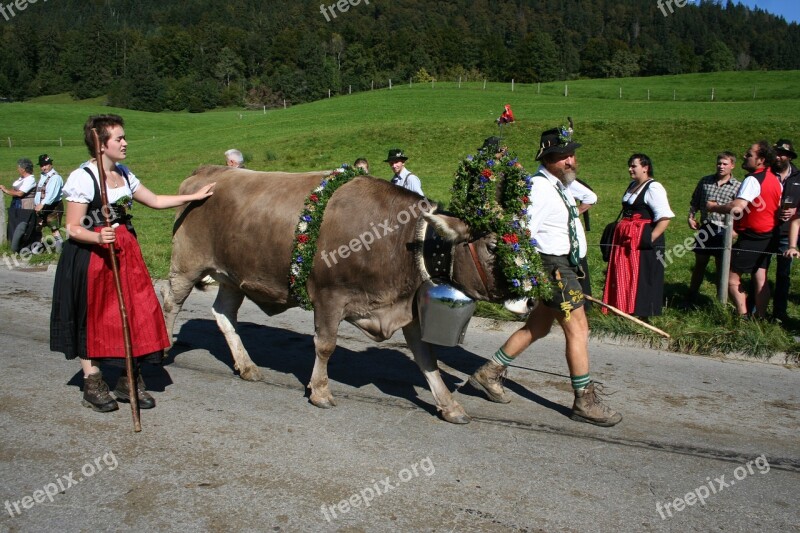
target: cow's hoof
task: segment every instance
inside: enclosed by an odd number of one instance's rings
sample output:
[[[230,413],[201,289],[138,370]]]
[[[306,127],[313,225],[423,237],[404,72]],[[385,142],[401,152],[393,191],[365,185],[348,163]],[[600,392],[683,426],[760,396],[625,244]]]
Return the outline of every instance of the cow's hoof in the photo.
[[[263,379],[262,375],[258,367],[254,365],[249,365],[244,370],[240,370],[239,376],[243,379],[249,381],[262,381]]]
[[[312,392],[312,393],[309,399],[312,404],[319,408],[328,409],[336,406],[336,404],[331,394],[324,395],[318,394]]]
[[[441,416],[445,421],[456,424],[468,424],[471,420],[462,407],[458,404],[446,410],[442,410],[440,413]]]

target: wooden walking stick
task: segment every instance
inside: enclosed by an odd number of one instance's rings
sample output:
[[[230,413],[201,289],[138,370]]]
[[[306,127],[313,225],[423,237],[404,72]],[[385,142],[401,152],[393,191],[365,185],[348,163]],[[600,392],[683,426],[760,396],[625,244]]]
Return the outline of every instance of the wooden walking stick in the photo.
[[[127,313],[123,295],[115,246],[113,242],[108,244],[110,259],[115,285],[119,310],[122,322],[125,354],[125,365],[127,376],[130,402],[135,433],[141,431],[138,401],[138,387],[134,376],[133,365],[132,347]],[[95,152],[99,174],[101,199],[104,209],[101,210],[103,214],[106,228],[111,226],[110,212],[108,208],[108,198],[106,186],[107,178],[102,158],[101,144],[96,128],[92,128],[95,148]]]
[[[590,296],[584,294],[585,299],[592,302],[607,308],[616,314],[633,322],[657,333],[669,339],[671,336],[667,333],[618,309],[617,308]]]

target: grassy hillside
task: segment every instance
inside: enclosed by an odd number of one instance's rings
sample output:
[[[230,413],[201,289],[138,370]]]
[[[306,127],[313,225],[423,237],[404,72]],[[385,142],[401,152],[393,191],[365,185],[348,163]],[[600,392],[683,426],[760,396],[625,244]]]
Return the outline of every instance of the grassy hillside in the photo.
[[[332,168],[361,156],[369,158],[374,176],[389,178],[389,166],[382,162],[389,147],[401,146],[410,156],[407,166],[422,178],[424,191],[435,200],[447,202],[453,173],[462,157],[475,151],[485,137],[499,133],[494,121],[506,103],[512,105],[518,123],[506,126],[502,134],[527,168],[535,170],[534,156],[541,130],[565,123],[568,115],[575,119],[576,137],[584,146],[578,151],[581,178],[593,185],[601,200],[593,210],[590,243],[596,245],[602,226],[616,216],[621,195],[628,181],[626,161],[632,152],[645,152],[653,158],[656,178],[665,185],[677,216],[667,231],[668,247],[692,235],[685,221],[690,195],[699,177],[713,172],[716,153],[725,149],[741,155],[754,140],[784,137],[800,141],[800,72],[737,73],[615,80],[590,80],[570,82],[569,97],[563,97],[563,84],[516,86],[512,93],[510,84],[477,84],[395,85],[393,89],[354,94],[285,109],[262,111],[226,110],[202,114],[170,113],[152,114],[107,108],[96,102],[63,103],[54,97],[26,103],[0,104],[0,181],[9,184],[15,176],[15,159],[49,153],[64,176],[88,157],[81,139],[83,122],[91,113],[118,112],[125,117],[130,145],[128,163],[148,187],[159,193],[172,193],[189,173],[200,164],[223,163],[223,152],[232,146],[243,150],[252,169],[295,171]],[[168,269],[172,212],[135,207],[134,213],[145,255],[154,276],[163,277]],[[694,255],[688,254],[667,268],[667,294],[678,295],[687,284]],[[604,265],[595,246],[590,252],[590,262],[597,292],[602,284]],[[614,92],[623,86],[623,100]],[[706,294],[713,295],[713,287],[705,285]],[[646,100],[646,89],[651,89],[651,101]],[[709,101],[712,86],[717,98]],[[675,88],[679,100],[671,100]]]

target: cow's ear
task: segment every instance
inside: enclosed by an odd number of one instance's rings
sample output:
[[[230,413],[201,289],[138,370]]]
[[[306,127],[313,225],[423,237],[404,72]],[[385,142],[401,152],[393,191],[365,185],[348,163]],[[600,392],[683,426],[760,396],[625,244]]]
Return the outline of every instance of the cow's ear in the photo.
[[[423,211],[423,216],[428,223],[433,225],[435,230],[440,237],[447,241],[454,242],[461,240],[464,240],[465,237],[459,233],[457,229],[450,225],[448,218],[440,215],[432,214]]]

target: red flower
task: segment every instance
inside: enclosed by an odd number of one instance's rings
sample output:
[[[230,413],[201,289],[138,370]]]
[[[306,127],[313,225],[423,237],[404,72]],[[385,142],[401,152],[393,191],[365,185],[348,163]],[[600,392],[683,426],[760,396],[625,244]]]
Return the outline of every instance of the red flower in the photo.
[[[312,202],[316,202],[315,203],[319,201],[319,197],[315,194],[311,194],[309,198]]]
[[[489,169],[484,169],[481,173],[484,177],[489,178],[491,178],[493,174],[491,170]]]
[[[307,234],[299,234],[297,238],[298,242],[303,243],[307,243],[309,240],[309,238]]]
[[[529,198],[527,196],[523,196],[522,199],[523,204],[527,204],[529,202]]]
[[[506,234],[502,236],[502,240],[507,244],[516,244],[520,241],[518,241],[518,236],[515,234]]]

